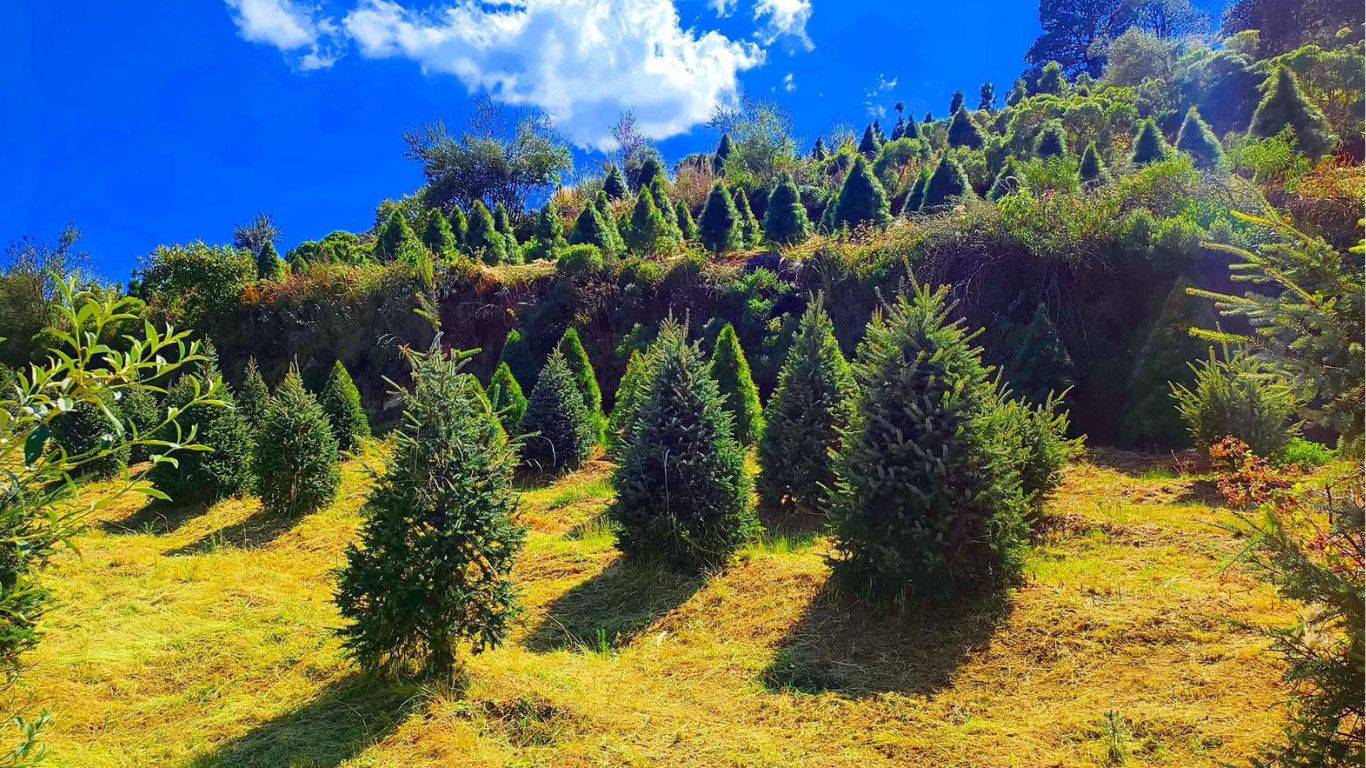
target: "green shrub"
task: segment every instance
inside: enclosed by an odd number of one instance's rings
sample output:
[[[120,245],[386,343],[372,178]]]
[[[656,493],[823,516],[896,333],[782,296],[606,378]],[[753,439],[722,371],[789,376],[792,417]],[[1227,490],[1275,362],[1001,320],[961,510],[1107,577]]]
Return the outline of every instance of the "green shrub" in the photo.
[[[749,505],[751,484],[745,468],[744,450],[732,436],[721,395],[696,344],[687,343],[685,330],[670,322],[663,327],[653,349],[648,380],[643,384],[636,419],[621,453],[621,462],[612,476],[616,497],[608,513],[618,527],[618,547],[630,558],[658,558],[688,569],[720,565],[755,532],[756,523]]]
[[[1292,421],[1300,400],[1289,382],[1256,357],[1242,350],[1235,351],[1221,359],[1212,349],[1208,359],[1192,365],[1194,380],[1190,387],[1178,384],[1171,385],[1172,395],[1197,449],[1205,451],[1226,436],[1233,436],[1244,442],[1259,456],[1278,458],[1298,431],[1298,425]]]
[[[786,245],[799,244],[810,235],[811,225],[797,188],[790,175],[785,174],[770,196],[766,207],[763,228],[766,238],[771,242]]]
[[[556,263],[556,268],[559,273],[571,276],[589,276],[601,274],[607,268],[603,253],[597,246],[586,244],[579,244],[568,247],[561,252]]]
[[[868,326],[853,368],[858,389],[852,422],[845,432],[836,459],[836,494],[832,514],[835,577],[843,588],[875,601],[941,601],[1004,584],[1018,575],[1025,529],[1024,504],[1019,474],[998,430],[998,392],[969,335],[958,322],[950,322],[945,290],[916,289],[911,299],[902,297],[876,314]]]
[[[1021,186],[1023,175],[1019,165],[1013,155],[1008,158],[994,178],[986,196],[988,200],[994,202],[1018,190]],[[907,205],[911,204],[908,198]]]
[[[553,200],[545,204],[537,215],[533,236],[528,253],[530,260],[555,260],[567,244],[558,212]]]
[[[507,241],[497,228],[497,224],[492,214],[482,200],[476,200],[471,207],[468,220],[468,228],[462,240],[463,247],[467,255],[488,265],[497,265],[508,261]]]
[[[1069,415],[1063,408],[1061,398],[1051,395],[1035,405],[1021,400],[1013,400],[1000,404],[1002,430],[1006,435],[1014,454],[1024,500],[1037,513],[1063,480],[1063,468],[1072,458],[1080,453],[1082,438],[1068,439]]]
[[[398,260],[405,249],[420,242],[409,224],[402,211],[395,209],[390,214],[385,224],[379,233],[375,243],[375,259],[382,263],[386,263]]]
[[[490,380],[487,393],[490,404],[507,434],[515,435],[528,405],[522,389],[507,363],[502,361],[498,366]]]
[[[112,396],[99,403],[83,401],[51,420],[51,442],[72,460],[84,457],[91,458],[79,464],[72,472],[73,476],[101,479],[113,477],[121,473],[127,465],[130,452],[125,442],[124,430],[120,420],[122,414]]]
[[[363,438],[368,438],[371,434],[368,418],[361,403],[360,394],[344,365],[338,359],[331,370],[319,398],[319,402],[330,423],[340,449],[344,451],[354,450]]]
[[[757,388],[753,381],[749,365],[733,326],[727,323],[722,329],[717,339],[709,365],[711,377],[716,381],[726,409],[732,416],[732,435],[743,445],[752,445],[758,440],[764,429],[764,421]]]
[[[347,650],[363,668],[396,672],[419,671],[441,676],[452,674],[460,642],[469,642],[474,653],[499,645],[517,608],[511,576],[514,559],[525,543],[525,530],[515,521],[519,498],[513,483],[515,456],[472,377],[461,372],[457,357],[438,349],[416,360],[413,392],[399,391],[404,400],[404,420],[397,432],[395,449],[367,499],[359,543],[347,547],[347,564],[338,579],[337,603],[346,622],[340,631]]]
[[[675,204],[674,209],[680,236],[684,242],[690,242],[698,240],[700,233],[697,225],[686,202],[680,199]]]
[[[1279,461],[1282,465],[1305,468],[1311,468],[1325,465],[1334,459],[1336,455],[1334,451],[1324,444],[1295,437],[1288,442]]]
[[[796,336],[779,373],[778,383],[766,409],[767,423],[758,447],[759,475],[756,482],[760,506],[771,511],[791,510],[801,513],[825,514],[829,508],[829,489],[834,486],[835,477],[831,454],[838,445],[840,433],[851,419],[855,389],[852,374],[835,338],[833,325],[819,299],[811,304],[803,315]]]
[[[1052,120],[1046,123],[1038,135],[1034,147],[1035,156],[1042,159],[1066,156],[1068,149],[1065,134],[1060,121]]]
[[[619,167],[615,163],[611,163],[603,179],[602,190],[611,200],[620,200],[625,198],[629,190],[623,178]]]
[[[274,514],[291,517],[306,514],[322,508],[334,501],[340,486],[337,441],[327,417],[317,399],[306,390],[297,369],[292,369],[284,379],[266,408],[258,434],[255,462],[259,495],[264,508]]]
[[[738,216],[738,222],[741,233],[741,239],[745,248],[753,248],[758,246],[762,238],[759,224],[752,210],[746,193],[741,189],[737,189],[734,198]]]
[[[208,501],[242,494],[251,486],[254,445],[251,427],[226,385],[222,384],[212,353],[198,372],[182,377],[166,396],[168,408],[184,409],[177,421],[181,430],[179,438],[175,433],[158,435],[159,439],[177,442],[188,442],[191,428],[196,430],[194,441],[207,450],[178,452],[175,463],[159,462],[149,470],[148,479],[158,490],[177,501]],[[217,398],[224,404],[220,407],[203,404],[185,408],[203,392],[208,390],[212,383],[222,387]]]
[[[648,188],[641,188],[631,214],[629,225],[624,233],[624,239],[629,250],[638,253],[654,254],[673,252],[680,244],[677,238],[677,227],[667,219]]]
[[[547,359],[528,400],[526,409],[517,431],[522,436],[521,455],[523,464],[540,472],[555,473],[575,469],[587,460],[597,439],[596,423],[584,403],[579,385],[562,352],[556,348]]]
[[[157,398],[149,389],[133,388],[123,391],[118,402],[120,414],[126,437],[130,441],[152,437],[152,431],[161,422],[162,412]],[[153,452],[150,446],[141,443],[132,445],[128,461],[131,465],[148,460]]]
[[[603,415],[601,391],[593,367],[576,329],[570,328],[564,334],[556,348],[562,353],[573,376],[583,402],[594,424],[599,440],[603,437],[605,426]]]
[[[586,205],[576,221],[575,227],[569,239],[570,245],[592,245],[601,250],[603,254],[613,257],[620,255],[624,249],[624,244],[615,224],[605,211],[607,207],[606,197],[601,192],[593,204]]]

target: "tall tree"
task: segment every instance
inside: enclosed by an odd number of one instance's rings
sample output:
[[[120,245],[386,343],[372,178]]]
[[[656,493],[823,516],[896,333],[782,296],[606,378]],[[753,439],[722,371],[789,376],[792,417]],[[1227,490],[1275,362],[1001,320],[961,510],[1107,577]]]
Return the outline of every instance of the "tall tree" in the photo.
[[[983,83],[979,91],[979,104],[977,108],[980,111],[994,111],[996,104],[996,96],[995,87],[993,83],[989,81]]]
[[[1026,61],[1039,68],[1051,61],[1059,62],[1067,74],[1073,76],[1085,72],[1097,78],[1103,73],[1105,61],[1104,46],[1096,43],[1117,37],[1134,22],[1135,4],[1129,0],[1040,0],[1039,17],[1042,31],[1026,54]]]

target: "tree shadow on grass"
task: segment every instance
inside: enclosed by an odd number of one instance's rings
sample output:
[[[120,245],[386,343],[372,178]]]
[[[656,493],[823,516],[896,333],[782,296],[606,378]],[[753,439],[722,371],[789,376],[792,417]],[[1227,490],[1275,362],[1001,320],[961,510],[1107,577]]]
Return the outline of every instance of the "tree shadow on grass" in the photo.
[[[169,501],[150,499],[141,508],[118,520],[108,520],[101,522],[99,527],[103,532],[114,535],[135,535],[139,534],[162,535],[173,533],[194,518],[207,512],[211,504],[203,500]]]
[[[204,554],[223,547],[250,549],[265,547],[289,531],[306,516],[285,515],[262,507],[243,520],[208,534],[196,541],[168,552],[172,556]]]
[[[629,561],[619,557],[600,573],[574,587],[550,605],[546,616],[524,641],[526,647],[536,652],[575,649],[603,652],[628,645],[658,619],[678,608],[703,586],[706,577],[678,572],[661,563]]]
[[[796,549],[808,546],[825,533],[828,527],[828,519],[825,515],[798,511],[774,511],[766,510],[761,507],[757,513],[762,526],[761,541],[783,540]]]
[[[298,708],[257,726],[245,734],[226,742],[210,753],[202,754],[191,763],[191,768],[275,768],[279,766],[308,766],[312,768],[335,768],[385,738],[415,709],[420,700],[418,687],[410,685],[388,685],[358,673],[327,686],[311,701]]]
[[[780,646],[773,661],[760,678],[769,690],[807,693],[834,692],[854,699],[886,692],[929,694],[951,685],[957,671],[973,652],[984,649],[1012,610],[1007,594],[993,594],[944,609],[912,608],[897,610],[869,605],[839,592],[827,581]]]

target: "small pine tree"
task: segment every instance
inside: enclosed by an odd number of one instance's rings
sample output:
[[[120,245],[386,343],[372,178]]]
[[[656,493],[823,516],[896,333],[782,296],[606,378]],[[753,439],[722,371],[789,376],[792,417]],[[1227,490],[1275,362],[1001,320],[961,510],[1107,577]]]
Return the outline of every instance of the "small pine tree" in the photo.
[[[539,367],[531,351],[520,330],[514,329],[508,333],[499,357],[499,364],[506,364],[524,392],[530,391],[535,386],[539,373]]]
[[[996,103],[996,93],[994,84],[988,81],[983,83],[979,91],[979,100],[978,111],[991,111],[995,109]]]
[[[1061,396],[1065,391],[1074,385],[1075,367],[1055,325],[1050,318],[1044,305],[1040,304],[1030,322],[1009,334],[1005,346],[1009,353],[1003,372],[1012,392],[1032,404],[1043,404],[1053,395]]]
[[[910,598],[940,602],[1004,583],[1018,575],[1025,529],[1024,504],[1018,471],[993,428],[1000,398],[970,334],[948,317],[947,290],[916,289],[912,299],[901,298],[874,316],[861,343],[853,371],[859,387],[852,419],[836,457],[836,497],[832,515],[835,577],[844,588],[874,600],[900,602]]]
[[[477,200],[473,203],[469,216],[468,228],[464,240],[465,252],[472,258],[492,266],[505,263],[508,259],[506,238],[499,232],[494,217],[482,200]]]
[[[732,431],[735,438],[743,445],[752,445],[758,440],[764,429],[763,415],[757,388],[753,381],[749,365],[733,326],[727,323],[722,329],[717,339],[710,362],[710,373],[717,383],[726,408],[732,414]]]
[[[856,158],[834,203],[833,224],[835,228],[851,228],[866,224],[885,226],[891,219],[888,199],[882,186],[866,160],[860,156]]]
[[[1060,122],[1056,120],[1050,120],[1044,126],[1037,138],[1034,149],[1036,156],[1042,159],[1065,156],[1068,150],[1065,133]]]
[[[265,409],[270,397],[269,389],[260,372],[254,357],[250,357],[245,367],[241,383],[238,389],[238,409],[246,420],[253,431],[260,426]]]
[[[1331,127],[1322,113],[1303,93],[1294,74],[1285,65],[1279,65],[1273,75],[1274,79],[1254,113],[1249,128],[1251,135],[1263,138],[1275,136],[1288,128],[1293,132],[1298,148],[1307,155],[1315,158],[1330,152],[1336,143]]]
[[[632,182],[635,189],[644,188],[654,188],[656,184],[662,183],[664,188],[668,189],[668,178],[659,157],[651,155],[644,159],[636,170]]]
[[[1161,132],[1155,120],[1150,118],[1142,122],[1134,143],[1132,162],[1135,166],[1139,166],[1162,161],[1170,158],[1172,149]]]
[[[421,241],[437,258],[447,258],[456,252],[458,245],[456,238],[449,222],[439,209],[433,208],[428,210],[425,216],[421,236]]]
[[[716,182],[712,188],[698,222],[701,242],[704,247],[715,253],[722,253],[743,248],[743,234],[740,227],[740,217],[730,194],[721,182]]]
[[[790,175],[785,174],[772,192],[766,208],[763,228],[767,239],[771,242],[786,245],[799,244],[811,234],[811,224],[801,200],[799,191]]]
[[[1208,303],[1188,293],[1189,282],[1178,280],[1168,293],[1137,355],[1135,366],[1129,381],[1129,405],[1125,413],[1130,439],[1143,448],[1180,449],[1190,446],[1190,437],[1177,409],[1173,405],[1170,393],[1172,385],[1189,387],[1195,381],[1191,365],[1207,357],[1209,342],[1191,335],[1191,328],[1214,328],[1215,315]]]
[[[953,92],[949,109],[949,114],[954,114],[964,107],[964,93],[960,90]]]
[[[974,149],[980,149],[985,141],[981,131],[964,108],[960,105],[959,109],[953,112],[948,131],[948,139],[950,147],[966,147]]]
[[[505,204],[499,201],[495,207],[493,212],[495,224],[495,229],[508,241],[512,244],[516,244],[515,232],[512,225],[510,213]]]
[[[608,168],[603,180],[602,190],[610,200],[620,200],[625,198],[629,191],[619,168],[614,162]]]
[[[874,126],[870,124],[866,127],[858,147],[858,151],[861,155],[870,160],[875,158],[881,149],[881,144],[878,139]]]
[[[487,390],[487,396],[493,410],[508,435],[515,435],[527,408],[527,400],[522,389],[507,362],[501,362],[491,378]]]
[[[545,204],[537,215],[532,242],[529,252],[530,259],[554,260],[567,245],[563,232],[563,228],[553,200]]]
[[[267,407],[258,433],[256,457],[257,485],[263,508],[278,515],[294,517],[320,509],[335,500],[340,484],[337,441],[327,417],[317,400],[304,386],[298,371],[295,367],[285,377]]]
[[[747,196],[743,190],[737,190],[734,196],[736,208],[739,215],[739,224],[743,243],[746,248],[752,248],[757,246],[761,238],[759,224],[752,210]]]
[[[576,329],[568,328],[557,346],[572,374],[584,405],[593,423],[599,440],[606,427],[602,411],[602,396],[593,367]]]
[[[278,281],[284,277],[286,273],[285,263],[280,257],[272,241],[267,241],[255,256],[258,278],[262,280]]]
[[[1017,105],[1029,96],[1025,81],[1022,79],[1017,79],[1014,84],[1006,99],[1006,103],[1008,107]]]
[[[153,465],[147,479],[159,490],[177,501],[190,500],[207,501],[243,493],[252,482],[253,439],[251,426],[227,387],[223,385],[219,398],[224,406],[195,405],[183,411],[177,421],[183,439],[187,439],[191,429],[195,430],[194,442],[206,446],[208,451],[176,452],[176,463],[164,462]],[[202,392],[221,379],[215,358],[211,357],[197,372],[182,377],[167,395],[167,407],[181,409],[194,400],[197,392]],[[178,441],[174,432],[159,436],[165,440]]]
[[[638,350],[633,350],[615,395],[614,406],[608,422],[608,454],[614,460],[619,460],[621,448],[630,432],[638,408],[641,385],[647,375],[646,370],[646,357]]]
[[[358,446],[361,440],[370,436],[371,432],[368,418],[361,403],[360,394],[345,366],[338,359],[332,368],[319,398],[319,402],[330,423],[340,449],[344,451],[352,451]]]
[[[678,229],[681,236],[684,242],[689,242],[696,241],[699,236],[699,232],[698,227],[693,218],[686,202],[680,199],[675,205],[675,212]]]
[[[562,352],[557,349],[551,352],[539,374],[517,432],[525,437],[520,449],[523,464],[542,472],[555,473],[576,469],[588,458],[597,439],[596,426],[583,400],[578,384]]]
[[[831,459],[832,452],[838,446],[840,433],[850,422],[855,391],[852,374],[835,338],[833,324],[824,310],[822,300],[816,299],[803,315],[794,340],[778,376],[778,382],[766,411],[767,423],[758,447],[758,460],[761,471],[756,484],[761,507],[774,511],[790,509],[803,513],[825,514],[829,508],[828,489],[834,487],[834,469]]]
[[[650,188],[641,188],[632,211],[630,224],[623,235],[627,246],[632,252],[651,254],[668,253],[676,249],[679,245],[674,233],[676,228],[670,226],[664,215],[656,204]]]
[[[1241,349],[1225,353],[1222,360],[1212,348],[1208,358],[1193,366],[1194,380],[1191,386],[1171,385],[1171,393],[1197,449],[1204,452],[1228,435],[1235,437],[1248,445],[1256,455],[1279,459],[1290,440],[1299,434],[1299,425],[1293,418],[1301,403],[1301,397],[1286,377],[1265,361]]]
[[[925,188],[928,182],[929,175],[922,168],[905,199],[901,211],[901,216],[909,216],[920,213],[921,205],[923,201]]]
[[[1196,107],[1192,106],[1188,110],[1180,128],[1175,146],[1177,150],[1184,152],[1191,156],[1196,166],[1205,169],[1216,169],[1224,166],[1225,158],[1221,144],[1209,126],[1203,119]]]
[[[630,558],[658,558],[689,569],[723,564],[758,527],[749,504],[751,485],[745,466],[744,450],[733,437],[722,397],[698,347],[686,341],[686,331],[670,322],[663,327],[651,353],[650,374],[642,389],[635,421],[621,453],[621,460],[612,477],[616,498],[608,513],[617,526],[617,546]]]
[[[1050,61],[1042,68],[1033,93],[1038,94],[1049,94],[1058,95],[1062,94],[1066,84],[1061,65],[1055,61]]]
[[[475,653],[500,644],[516,611],[511,575],[514,559],[524,544],[525,530],[515,521],[519,500],[513,481],[515,454],[502,435],[472,376],[460,372],[460,363],[450,354],[436,349],[416,362],[413,393],[400,392],[405,402],[404,421],[397,434],[395,451],[367,498],[360,543],[347,547],[347,564],[339,576],[337,602],[346,623],[340,631],[348,652],[366,669],[398,673],[417,671],[443,676],[451,673],[462,641],[470,642]]]
[[[390,214],[376,241],[375,248],[375,259],[382,263],[388,263],[397,259],[407,246],[419,242],[407,220],[400,210],[395,209]]]
[[[906,117],[902,138],[915,139],[921,138],[921,133],[914,116],[908,113]]]
[[[462,209],[458,207],[454,207],[451,212],[449,219],[450,227],[456,241],[457,247],[463,248],[467,237],[469,224],[466,216]]]
[[[624,248],[624,243],[608,211],[606,195],[600,192],[593,204],[586,206],[576,221],[575,229],[571,234],[569,241],[570,245],[593,245],[605,254],[613,256],[620,255]]]
[[[720,174],[724,173],[725,165],[733,150],[733,144],[728,133],[723,135],[713,156],[713,169],[715,173]]]
[[[963,197],[972,197],[974,193],[964,171],[955,159],[945,154],[926,183],[921,206],[921,212],[931,212],[951,204],[956,200]]]
[[[1089,187],[1104,184],[1110,181],[1110,173],[1104,162],[1094,141],[1091,141],[1086,147],[1081,157],[1079,175],[1082,184]]]
[[[995,202],[1006,196],[1018,190],[1021,186],[1022,173],[1019,165],[1013,155],[1008,157],[997,174],[986,196],[989,201]]]

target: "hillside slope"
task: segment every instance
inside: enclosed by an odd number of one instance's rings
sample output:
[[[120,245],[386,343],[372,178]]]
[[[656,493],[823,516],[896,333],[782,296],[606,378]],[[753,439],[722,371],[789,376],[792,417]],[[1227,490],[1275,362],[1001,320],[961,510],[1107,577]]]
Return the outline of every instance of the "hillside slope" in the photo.
[[[342,656],[334,637],[333,574],[356,527],[374,453],[347,464],[341,501],[286,528],[261,522],[256,500],[225,502],[198,512],[116,509],[80,541],[84,558],[65,557],[50,580],[60,601],[19,696],[55,713],[49,742],[53,766],[617,766],[1076,766],[1124,764],[1202,766],[1241,761],[1280,730],[1280,671],[1258,636],[1237,626],[1283,618],[1286,609],[1267,588],[1226,566],[1238,544],[1214,524],[1227,518],[1200,477],[1175,477],[1155,460],[1108,452],[1074,465],[1051,511],[1055,524],[1030,555],[1026,581],[1006,602],[966,608],[955,615],[877,618],[826,594],[825,540],[794,528],[752,546],[727,571],[699,581],[621,564],[598,516],[610,496],[608,465],[599,463],[525,496],[525,519],[533,532],[517,574],[527,609],[509,643],[472,660],[466,695],[369,683]]]

